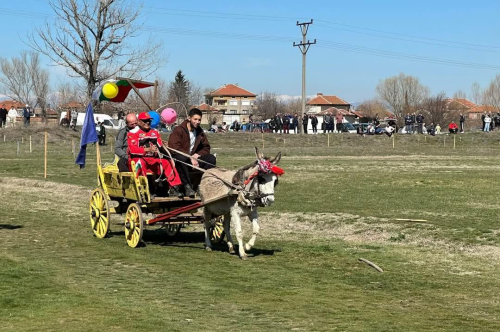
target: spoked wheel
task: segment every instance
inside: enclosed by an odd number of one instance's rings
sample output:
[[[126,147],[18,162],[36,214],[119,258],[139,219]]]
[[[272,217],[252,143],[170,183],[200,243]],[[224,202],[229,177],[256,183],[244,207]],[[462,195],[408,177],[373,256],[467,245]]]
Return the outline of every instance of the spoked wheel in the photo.
[[[181,225],[179,224],[169,224],[165,229],[167,236],[171,237],[175,237],[179,233],[181,229]]]
[[[129,205],[129,206],[126,212],[125,229],[125,235],[127,243],[130,247],[134,248],[138,246],[141,242],[142,237],[143,233],[144,224],[143,222],[142,211],[140,207],[137,203],[133,203]]]
[[[110,222],[109,223],[110,216],[110,212],[105,192],[101,188],[97,188],[91,193],[90,206],[90,220],[92,229],[96,237],[100,238],[104,238],[108,234]]]
[[[222,242],[225,236],[224,228],[223,223],[223,216],[218,216],[220,217],[213,218],[211,221],[209,229],[210,238],[210,242],[214,245],[218,244]]]

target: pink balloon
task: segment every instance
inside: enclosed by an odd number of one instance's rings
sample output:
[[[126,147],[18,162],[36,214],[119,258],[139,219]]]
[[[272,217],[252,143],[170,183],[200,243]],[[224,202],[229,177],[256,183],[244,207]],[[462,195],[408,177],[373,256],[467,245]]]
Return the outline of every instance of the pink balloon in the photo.
[[[175,110],[171,108],[165,108],[161,113],[161,117],[162,121],[169,125],[170,125],[176,122],[177,118],[177,114]]]

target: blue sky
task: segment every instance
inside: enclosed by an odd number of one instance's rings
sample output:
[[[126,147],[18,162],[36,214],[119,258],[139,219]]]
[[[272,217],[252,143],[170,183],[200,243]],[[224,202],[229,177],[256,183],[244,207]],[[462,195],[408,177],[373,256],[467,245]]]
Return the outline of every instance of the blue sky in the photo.
[[[144,25],[155,28],[149,33],[164,42],[164,51],[170,60],[156,75],[169,80],[173,79],[176,71],[181,69],[189,79],[204,87],[217,87],[225,83],[236,83],[253,92],[271,91],[280,94],[301,95],[301,53],[292,46],[293,41],[300,41],[302,37],[295,21],[314,19],[307,38],[318,40],[318,44],[311,47],[307,59],[307,95],[320,93],[337,95],[350,102],[358,102],[376,96],[375,87],[379,80],[402,72],[416,76],[435,93],[443,91],[450,95],[460,89],[469,94],[472,82],[479,82],[483,88],[500,72],[500,1],[446,1],[365,1],[233,1],[163,1],[145,0],[142,18]],[[22,40],[31,29],[43,23],[43,19],[28,13],[50,14],[51,10],[46,0],[25,0],[17,2],[0,0],[0,11],[5,16],[2,37],[2,57],[16,56],[27,47]],[[63,70],[49,67],[55,76],[64,77]],[[497,68],[481,69],[476,64],[488,65]],[[460,63],[456,67],[444,63]]]

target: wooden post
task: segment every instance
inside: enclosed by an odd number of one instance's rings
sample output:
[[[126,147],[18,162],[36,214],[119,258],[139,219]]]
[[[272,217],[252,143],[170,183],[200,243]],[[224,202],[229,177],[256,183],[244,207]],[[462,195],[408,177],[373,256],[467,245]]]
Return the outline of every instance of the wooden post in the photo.
[[[446,145],[446,136],[444,136],[444,148]]]
[[[97,161],[97,165],[100,166],[101,160],[100,148],[98,143],[96,143],[96,153]]]
[[[327,134],[328,140],[327,146],[330,147],[330,138],[329,133]]]
[[[24,137],[22,135],[22,139],[21,143],[24,144]]]
[[[113,151],[113,144],[112,140],[109,141],[110,149],[111,154]]]
[[[284,139],[284,147],[286,147],[286,139]]]
[[[5,144],[6,140],[6,136],[4,133],[3,137],[3,141]]]
[[[72,153],[75,158],[75,141],[73,137],[72,142]]]
[[[44,177],[46,180],[47,176],[47,151],[48,139],[48,135],[46,131],[45,133],[45,137],[44,142],[45,140],[44,157]]]
[[[426,137],[428,136],[423,137],[425,138],[425,144],[426,142]]]
[[[395,136],[393,133],[392,137],[393,149],[395,148]]]
[[[264,134],[262,131],[262,147],[264,150],[265,147]]]
[[[456,136],[452,136],[454,137],[453,145],[453,149],[455,149],[456,145],[456,141],[455,143],[456,139]]]
[[[32,138],[30,134],[29,139],[29,150],[31,154],[32,152]]]
[[[21,142],[17,141],[17,156],[21,155],[20,154],[20,143]]]

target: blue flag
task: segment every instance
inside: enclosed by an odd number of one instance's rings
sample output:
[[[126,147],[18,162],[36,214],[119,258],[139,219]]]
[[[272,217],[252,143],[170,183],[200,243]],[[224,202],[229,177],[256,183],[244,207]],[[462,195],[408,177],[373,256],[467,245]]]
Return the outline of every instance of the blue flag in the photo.
[[[86,151],[87,144],[97,142],[98,140],[94,118],[92,104],[90,101],[87,107],[84,123],[81,136],[81,140],[80,144],[81,148],[76,160],[75,163],[80,165],[80,169],[85,167]]]

